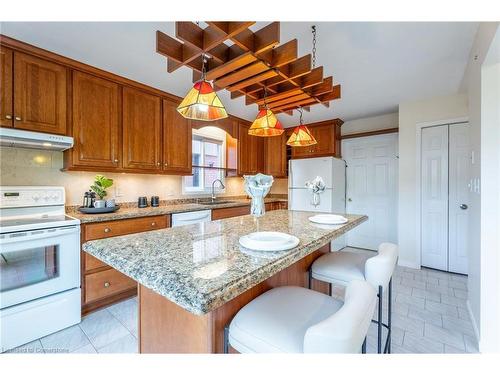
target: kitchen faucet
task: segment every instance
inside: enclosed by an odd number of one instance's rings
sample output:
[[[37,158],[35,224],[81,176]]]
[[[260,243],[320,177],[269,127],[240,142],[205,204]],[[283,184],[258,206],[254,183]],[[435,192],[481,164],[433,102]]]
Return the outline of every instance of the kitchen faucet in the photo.
[[[212,203],[215,202],[216,198],[215,193],[215,183],[218,182],[220,183],[222,189],[226,188],[225,187],[225,186],[221,180],[219,179],[215,179],[212,183],[212,192],[211,199]]]

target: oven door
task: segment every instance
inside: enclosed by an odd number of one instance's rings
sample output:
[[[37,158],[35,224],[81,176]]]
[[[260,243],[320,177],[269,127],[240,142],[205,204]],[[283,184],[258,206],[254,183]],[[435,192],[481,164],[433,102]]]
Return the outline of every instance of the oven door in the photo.
[[[64,227],[9,233],[0,236],[0,305],[1,309],[74,288],[80,287],[80,230],[79,226]]]

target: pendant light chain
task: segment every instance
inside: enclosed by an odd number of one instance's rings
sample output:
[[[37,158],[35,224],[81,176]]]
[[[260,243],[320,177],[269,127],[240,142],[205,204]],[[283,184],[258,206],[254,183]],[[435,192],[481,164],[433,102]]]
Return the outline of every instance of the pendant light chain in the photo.
[[[312,67],[315,68],[316,62],[316,25],[312,25],[311,30],[312,28],[312,37],[313,35],[312,44]]]
[[[300,107],[296,110],[298,110],[300,114],[299,122],[299,125],[303,125],[303,111],[302,107]]]

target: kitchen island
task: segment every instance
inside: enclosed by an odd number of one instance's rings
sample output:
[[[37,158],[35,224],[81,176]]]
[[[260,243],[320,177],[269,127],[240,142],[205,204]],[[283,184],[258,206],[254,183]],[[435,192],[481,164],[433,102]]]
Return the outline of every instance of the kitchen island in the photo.
[[[221,353],[223,348],[223,329],[242,306],[271,288],[283,285],[308,286],[307,269],[316,258],[330,250],[330,242],[368,219],[364,215],[345,215],[349,220],[345,225],[329,226],[314,224],[307,219],[316,213],[296,211],[275,210],[258,219],[249,215],[191,225],[91,241],[83,244],[83,250],[133,279],[139,283],[139,349],[141,353]],[[277,231],[291,234],[299,238],[300,242],[296,248],[287,251],[266,253],[254,252],[239,248],[238,237],[257,231]],[[328,285],[315,280],[312,288],[327,293]]]

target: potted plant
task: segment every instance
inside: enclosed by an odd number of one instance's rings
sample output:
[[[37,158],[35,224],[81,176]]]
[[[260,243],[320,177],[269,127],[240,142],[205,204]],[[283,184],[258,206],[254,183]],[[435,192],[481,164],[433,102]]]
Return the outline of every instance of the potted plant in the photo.
[[[94,205],[95,208],[102,208],[106,206],[106,202],[104,199],[107,194],[106,188],[107,189],[113,185],[113,180],[106,177],[102,175],[96,175],[93,183],[90,188],[94,191],[99,198],[95,200]]]

